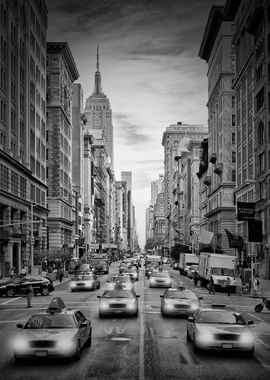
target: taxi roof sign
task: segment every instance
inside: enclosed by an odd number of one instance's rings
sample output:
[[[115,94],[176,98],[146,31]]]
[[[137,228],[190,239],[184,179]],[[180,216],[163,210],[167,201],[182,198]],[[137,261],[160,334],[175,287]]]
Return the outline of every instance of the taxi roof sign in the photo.
[[[55,297],[50,303],[47,309],[47,312],[53,313],[56,312],[60,312],[64,309],[66,308],[66,307],[63,301],[60,297]]]

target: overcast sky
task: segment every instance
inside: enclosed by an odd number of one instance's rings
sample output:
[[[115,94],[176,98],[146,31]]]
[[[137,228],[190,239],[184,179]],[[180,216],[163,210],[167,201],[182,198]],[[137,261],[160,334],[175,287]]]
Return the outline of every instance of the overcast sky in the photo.
[[[78,82],[82,84],[85,99],[92,94],[94,86],[94,75],[96,68],[96,47],[99,43],[100,65],[103,91],[111,101],[114,131],[114,165],[116,180],[120,180],[120,171],[132,171],[133,179],[133,203],[136,209],[136,217],[140,244],[143,249],[145,241],[145,211],[149,204],[151,193],[151,182],[158,179],[158,175],[164,172],[162,137],[166,127],[179,121],[190,124],[200,124],[207,125],[207,64],[198,57],[198,53],[208,16],[212,5],[224,5],[226,0],[46,0],[48,11],[48,21],[47,41],[55,41],[68,42],[80,75]]]

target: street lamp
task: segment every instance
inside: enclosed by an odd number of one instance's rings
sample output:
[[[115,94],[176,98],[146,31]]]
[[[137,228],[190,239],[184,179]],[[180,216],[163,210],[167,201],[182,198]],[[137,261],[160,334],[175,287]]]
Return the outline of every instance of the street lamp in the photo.
[[[33,230],[34,223],[42,223],[42,220],[34,222],[33,217],[34,219],[33,212],[34,207],[42,205],[43,206],[44,206],[44,202],[39,203],[35,203],[31,201],[30,222],[31,222],[30,235],[30,250],[31,248],[30,255],[31,271],[33,274],[34,260],[34,228]]]

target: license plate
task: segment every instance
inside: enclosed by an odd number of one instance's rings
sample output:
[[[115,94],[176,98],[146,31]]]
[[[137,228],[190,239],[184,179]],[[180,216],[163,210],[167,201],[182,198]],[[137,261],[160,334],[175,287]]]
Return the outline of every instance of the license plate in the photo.
[[[48,355],[48,352],[46,351],[36,351],[35,355],[36,353],[36,356],[40,357],[44,357]]]
[[[114,313],[121,313],[123,311],[121,310],[115,310]]]
[[[222,348],[227,348],[225,349],[232,348],[232,344],[222,344]]]

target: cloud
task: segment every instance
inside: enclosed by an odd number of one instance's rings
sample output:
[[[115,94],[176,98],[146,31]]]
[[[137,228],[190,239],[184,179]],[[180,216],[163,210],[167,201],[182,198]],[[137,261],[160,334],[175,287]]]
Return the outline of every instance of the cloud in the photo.
[[[144,144],[150,141],[150,138],[148,134],[140,132],[141,128],[137,125],[129,121],[129,116],[123,113],[115,113],[113,117],[115,121],[114,123],[115,133],[115,134],[119,140],[120,144],[124,144],[128,146],[133,145],[139,145]]]

